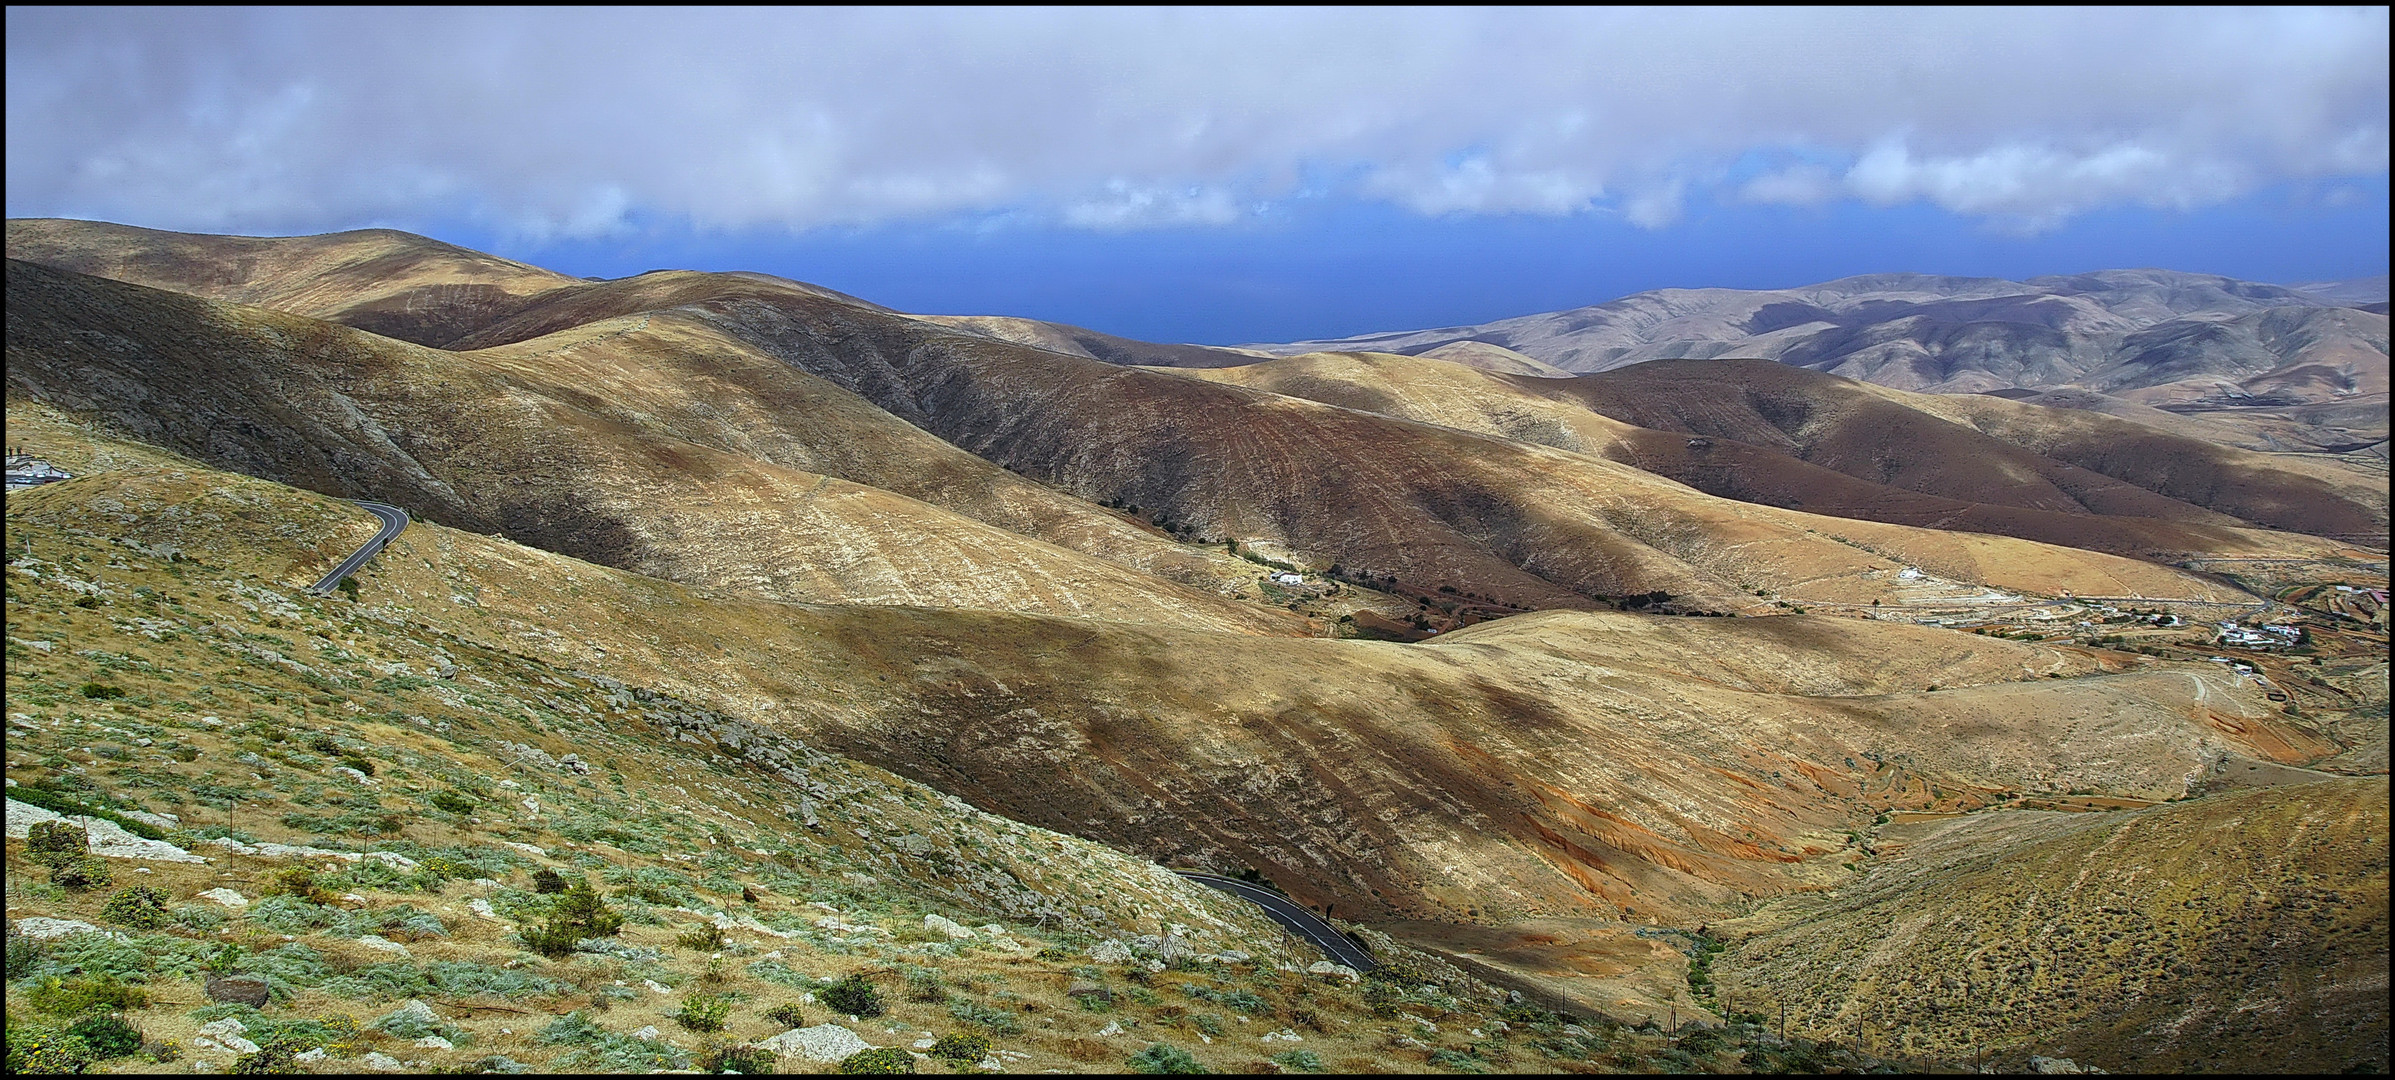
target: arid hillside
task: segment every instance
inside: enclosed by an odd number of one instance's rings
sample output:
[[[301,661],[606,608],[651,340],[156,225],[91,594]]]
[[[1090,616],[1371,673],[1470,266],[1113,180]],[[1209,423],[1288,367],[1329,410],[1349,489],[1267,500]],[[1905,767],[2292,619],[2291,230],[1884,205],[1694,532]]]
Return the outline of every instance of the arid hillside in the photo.
[[[2208,552],[2261,553],[2323,547],[2314,541],[2254,530],[2253,523],[2059,461],[1947,418],[2001,411],[2010,403],[1904,394],[1760,361],[1656,362],[1573,380],[1503,378],[1421,358],[1369,353],[1324,353],[1202,373],[1208,379],[1603,457],[1727,498],[1842,517],[2000,535],[2161,560]],[[2145,455],[2086,453],[2099,464],[2213,501],[2293,521],[2350,526],[2357,535],[2384,526],[2384,496],[2356,475],[2303,462],[2301,473],[2264,459],[2117,423],[2107,435],[2154,444]],[[2082,430],[2098,423],[2078,415],[2014,407],[1994,429],[2029,440],[2043,429]],[[2205,483],[2187,475],[2226,457]]]
[[[699,327],[631,321],[570,331],[528,353],[462,354],[409,345],[342,326],[11,262],[9,270],[8,374],[11,397],[29,395],[210,463],[337,494],[388,500],[424,517],[675,580],[777,598],[1032,610],[1212,625],[1279,634],[1311,633],[1301,618],[1221,597],[1211,585],[1232,575],[1236,560],[1193,553],[1134,522],[1004,473],[825,383],[753,355]]]
[[[1005,607],[1011,582],[1028,582],[1033,610],[1101,611],[1118,602],[1088,579],[1011,569],[958,582],[906,558],[941,559],[945,547],[813,527],[761,531],[752,517],[716,529],[717,514],[812,514],[825,500],[714,494],[716,482],[799,495],[840,466],[858,481],[953,506],[978,521],[1169,574],[1175,561],[1127,520],[1089,503],[1141,507],[1184,540],[1269,540],[1349,575],[1476,593],[1516,607],[1590,607],[1604,598],[1664,592],[1696,610],[1741,610],[1760,589],[1796,600],[1867,602],[1906,565],[1951,582],[2032,593],[2230,598],[2218,584],[2132,560],[1993,537],[1822,518],[1710,497],[1634,468],[1541,447],[949,333],[899,316],[738,276],[694,275],[652,283],[681,305],[656,314],[621,314],[651,297],[640,279],[562,291],[516,317],[573,326],[471,353],[429,349],[289,315],[229,307],[19,263],[11,266],[10,388],[67,409],[111,415],[124,431],[227,466],[342,494],[375,492],[441,520],[505,532],[553,550],[684,580],[762,585],[774,596],[834,598],[803,586],[798,563],[860,566],[838,596]],[[754,545],[862,545],[878,554],[806,559]],[[1043,521],[988,508],[985,486],[1043,503]],[[817,400],[836,401],[837,424],[792,422]],[[886,442],[860,454],[839,448],[860,424]],[[1006,478],[990,462],[1088,501]],[[939,474],[961,471],[987,483],[941,485]],[[215,340],[189,337],[190,326],[226,328]],[[757,401],[749,422],[727,422],[744,401]],[[1181,585],[1121,582],[1139,595]],[[1168,607],[1198,605],[1182,591]]]
[[[1847,889],[1777,903],[1718,932],[1737,941],[1715,966],[1722,990],[1774,1018],[1784,1003],[1794,1031],[1860,1040],[1885,1052],[1947,1060],[1987,1058],[2001,1069],[2017,1069],[2034,1053],[2118,1071],[2297,1073],[2384,1071],[2388,1058],[2388,785],[2384,775],[2234,793],[2133,812],[1984,815],[1892,829],[1921,837]]]
[[[2016,281],[1907,274],[1868,275],[1786,290],[1670,289],[1637,294],[1598,305],[1455,327],[1246,347],[1279,354],[1365,350],[1417,355],[1465,341],[1502,347],[1576,374],[1605,371],[1653,360],[1757,357],[1899,389],[1957,394],[2006,389],[2088,388],[2158,404],[2290,405],[2376,400],[2383,411],[2389,366],[2386,312],[2347,306],[2333,294],[2164,270],[2126,270]]]

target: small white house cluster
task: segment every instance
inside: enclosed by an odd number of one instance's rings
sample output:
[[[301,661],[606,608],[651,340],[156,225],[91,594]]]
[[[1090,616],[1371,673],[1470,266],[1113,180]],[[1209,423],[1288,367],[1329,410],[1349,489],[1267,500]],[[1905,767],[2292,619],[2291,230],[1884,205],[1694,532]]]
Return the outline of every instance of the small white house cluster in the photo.
[[[2223,621],[2219,626],[2219,644],[2253,648],[2291,647],[2300,640],[2300,630],[2293,625],[2269,624],[2259,627],[2249,627]]]

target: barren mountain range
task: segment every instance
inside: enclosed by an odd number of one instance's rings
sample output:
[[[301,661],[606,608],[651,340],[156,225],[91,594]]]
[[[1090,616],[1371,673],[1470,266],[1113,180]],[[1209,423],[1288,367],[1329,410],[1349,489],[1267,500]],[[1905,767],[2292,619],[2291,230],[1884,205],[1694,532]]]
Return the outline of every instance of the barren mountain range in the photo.
[[[1998,867],[2067,850],[2102,875],[2115,848],[2079,841],[2140,807],[2268,783],[2347,794],[2385,770],[2384,483],[2365,457],[2261,435],[2323,424],[2210,415],[2221,379],[2245,396],[2385,420],[2386,318],[2301,291],[2147,270],[2018,283],[1888,276],[1778,293],[1676,292],[1478,328],[1246,351],[1150,344],[1025,319],[920,317],[768,274],[667,272],[591,282],[390,231],[273,240],[183,235],[68,220],[8,223],[8,436],[79,476],[10,505],[11,524],[200,549],[200,505],[212,484],[292,507],[362,497],[406,507],[420,526],[359,574],[361,611],[677,695],[951,792],[988,811],[1180,865],[1260,873],[1296,897],[1583,1009],[1729,1013],[1650,937],[1810,902],[1816,939],[1764,917],[1725,962],[1745,994],[1816,1002],[1820,950],[1862,941],[1891,901],[1958,910],[2010,886]],[[2160,1025],[2164,1003],[2245,1009],[2252,988],[2191,968],[2111,991]],[[2384,890],[2353,931],[2320,936],[2311,968],[2385,988]],[[2007,1001],[1961,995],[1908,1048],[1959,1061],[1977,1031],[2026,1045],[1991,1018]],[[343,544],[242,521],[276,588],[311,579]],[[1967,815],[1940,843],[1970,874],[1906,864],[1893,813]],[[2114,1069],[2160,1053],[2104,1016],[2073,1014],[2074,1049]],[[2328,886],[2359,896],[2386,872],[2383,827],[2374,853],[2341,832]],[[2303,626],[2303,651],[2240,652],[2216,640],[2221,620]],[[2274,837],[2317,832],[2301,815],[2254,815],[2257,840],[2230,853],[2275,882]],[[1861,989],[1798,1020],[1820,1034],[1887,1004]],[[2224,957],[2267,948],[2240,928],[2207,921],[2181,930]],[[2383,992],[2377,1036],[2300,1061],[2385,1063]],[[2154,827],[2152,844],[2204,845],[2202,812]],[[1887,963],[1934,964],[1944,944],[1916,934]],[[2341,1031],[2372,1022],[2350,993],[2334,1004]]]
[[[1598,305],[1464,326],[1244,347],[1277,355],[1358,350],[1416,355],[1463,346],[1496,347],[1573,375],[1607,371],[1655,359],[1761,358],[1898,389],[1948,394],[2069,390],[2196,414],[2299,408],[2311,432],[2264,424],[2258,448],[2347,450],[2386,441],[2388,336],[2386,278],[2285,287],[2162,270],[2132,270],[2011,281],[1910,274],[1867,275],[1787,290],[1673,289],[1642,293]],[[2046,403],[2089,407],[2061,398]]]

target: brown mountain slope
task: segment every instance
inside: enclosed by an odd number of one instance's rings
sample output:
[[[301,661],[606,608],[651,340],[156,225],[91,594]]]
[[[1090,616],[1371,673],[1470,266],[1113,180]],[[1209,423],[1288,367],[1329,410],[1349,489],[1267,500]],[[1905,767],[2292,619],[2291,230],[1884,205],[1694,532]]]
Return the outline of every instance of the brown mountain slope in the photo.
[[[1716,966],[1723,989],[1773,1017],[1784,1002],[1796,1032],[1852,1038],[1859,1026],[1868,1045],[1951,1061],[1984,1052],[1999,1069],[2020,1067],[2033,1052],[2123,1072],[2374,1072],[2386,1069],[2388,1038],[2388,781],[2382,776],[2228,794],[2130,813],[1979,815],[1941,826],[1856,884],[1826,894],[1789,899],[1726,929],[1762,932],[1733,948]]]
[[[1639,425],[1780,447],[1807,461],[1874,482],[1971,500],[2037,509],[2188,519],[2187,503],[2270,528],[2321,536],[2386,530],[2385,502],[2359,478],[2331,479],[2281,468],[2269,457],[2189,440],[2093,413],[2044,409],[1983,395],[1924,395],[1899,392],[1762,361],[1661,361],[1548,387],[1610,417]]]
[[[365,230],[305,237],[261,238],[172,233],[97,222],[56,219],[11,219],[6,223],[7,257],[60,269],[230,302],[259,306],[344,323],[402,339],[438,345],[483,322],[514,311],[540,292],[580,283],[575,278],[394,230]]]
[[[1067,324],[1000,316],[956,316],[922,315],[915,317],[927,323],[1023,345],[1120,364],[1167,367],[1213,368],[1254,363],[1262,357],[1239,351],[1196,345],[1157,343],[1127,339]]]
[[[1216,868],[1261,867],[1301,898],[1359,916],[1565,915],[1701,921],[1760,898],[1841,880],[1862,853],[1846,836],[1881,809],[1988,806],[2003,792],[2089,789],[2148,799],[2178,794],[2225,752],[2307,761],[2335,751],[2221,669],[1864,621],[1807,618],[1708,620],[1557,611],[1482,625],[1435,646],[1248,635],[985,611],[774,603],[696,590],[421,522],[359,572],[361,615],[410,622],[571,667],[603,662],[615,678],[678,693],[927,781],[1013,817]],[[106,529],[144,546],[259,574],[260,602],[309,582],[371,523],[323,512],[323,498],[200,468],[155,466],[101,473],[11,496],[11,527]],[[90,437],[64,425],[16,424],[9,437],[76,469],[90,469]]]
[[[1444,584],[1528,606],[1583,606],[1589,597],[1665,590],[1700,608],[1735,609],[1757,587],[1817,598],[1868,598],[1886,587],[1871,581],[1905,561],[1945,578],[2043,593],[2198,595],[2216,587],[2136,562],[2016,541],[1817,517],[1716,499],[1637,470],[1572,454],[1141,369],[1129,369],[981,339],[951,336],[871,312],[788,298],[701,303],[685,309],[759,349],[844,386],[969,451],[1091,498],[1164,508],[1185,532],[1210,538],[1269,539],[1358,574],[1394,576],[1426,587]]]
[[[1148,569],[1209,583],[1215,564],[1112,515],[1002,473],[828,385],[747,353],[702,329],[642,319],[578,330],[530,351],[460,354],[417,347],[339,326],[11,262],[8,279],[8,389],[213,463],[338,494],[389,500],[421,515],[666,578],[779,598],[985,607],[1197,623],[1267,633],[1308,633],[1304,620],[1175,584]],[[830,472],[850,472],[993,518],[993,525],[886,489],[834,479]],[[1124,561],[1120,565],[1057,546],[1042,535]]]
[[[2105,490],[2103,504],[2115,512],[2149,510],[2148,516],[2097,515],[2014,462],[1999,460],[1994,470],[1975,469],[1966,477],[1938,476],[1929,493],[1855,477],[1803,459],[1784,436],[1761,445],[1715,435],[1692,440],[1684,433],[1637,427],[1590,410],[1569,383],[1500,379],[1422,358],[1366,353],[1322,353],[1203,373],[1203,377],[1328,403],[1601,456],[1728,498],[1849,518],[2002,535],[2145,558],[2173,559],[2208,551],[2256,555],[2321,546],[2317,542],[2253,529],[2233,518],[2164,498]],[[1990,450],[1969,432],[1947,431],[1954,453],[1967,461]],[[2027,457],[2011,447],[1996,447],[2003,459]],[[2046,471],[2068,473],[2069,467],[2043,461]],[[2090,488],[2085,477],[2065,477]],[[1659,398],[1680,401],[1667,390]]]

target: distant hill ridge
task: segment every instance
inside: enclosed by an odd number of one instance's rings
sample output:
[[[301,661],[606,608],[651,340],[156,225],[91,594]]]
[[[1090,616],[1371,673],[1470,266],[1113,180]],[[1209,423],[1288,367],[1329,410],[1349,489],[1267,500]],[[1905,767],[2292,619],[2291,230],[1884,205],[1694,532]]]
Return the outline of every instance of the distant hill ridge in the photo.
[[[1467,342],[1499,347],[1573,374],[1607,371],[1654,359],[1764,358],[1901,389],[1948,393],[2071,387],[2102,391],[2154,406],[2184,404],[2222,395],[2266,396],[2283,403],[2331,402],[2387,392],[2386,276],[2289,287],[2179,271],[2141,269],[2037,277],[2026,281],[1900,273],[1870,274],[1783,290],[1662,289],[1599,304],[1469,325],[1243,347],[1280,355],[1357,349],[1419,356]]]

